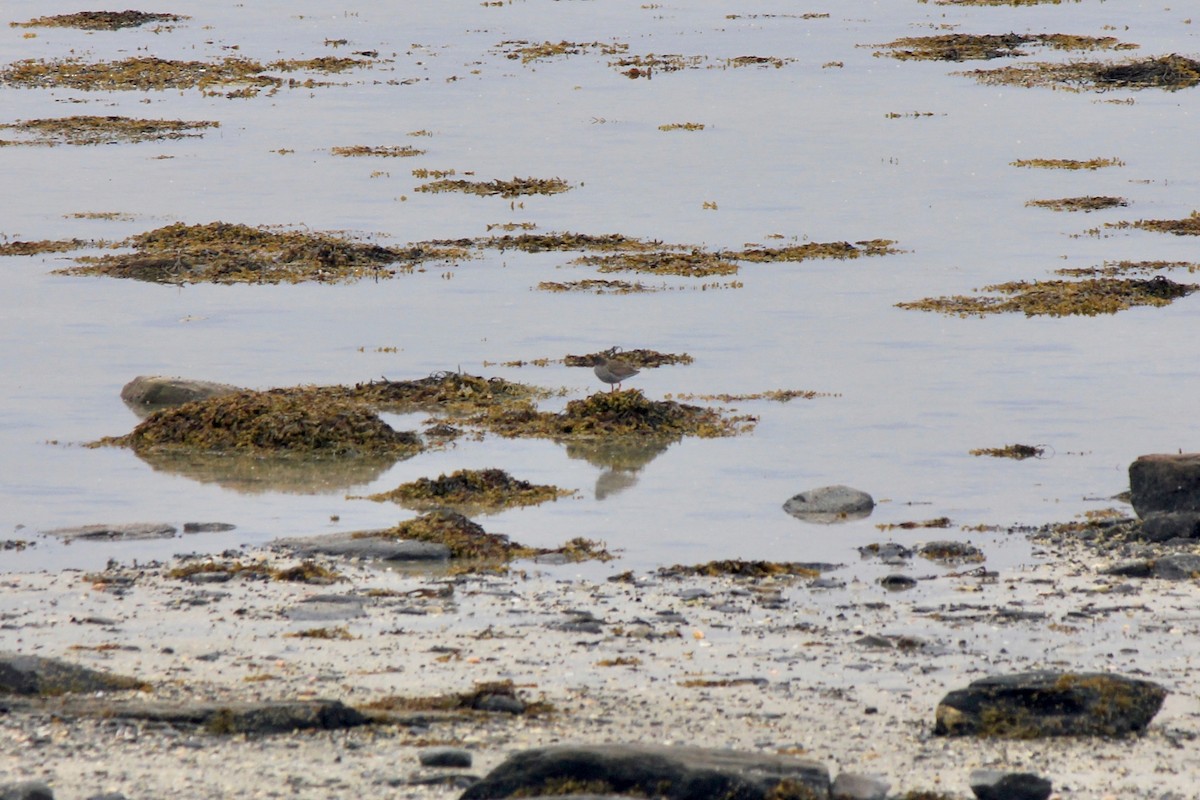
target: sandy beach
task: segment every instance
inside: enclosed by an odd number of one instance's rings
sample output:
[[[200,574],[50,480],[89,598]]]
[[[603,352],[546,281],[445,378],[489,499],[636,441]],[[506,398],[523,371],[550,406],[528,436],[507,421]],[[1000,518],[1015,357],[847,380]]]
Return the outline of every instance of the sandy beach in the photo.
[[[916,563],[917,590],[892,593],[841,568],[812,579],[745,579],[624,574],[619,581],[570,576],[571,567],[522,564],[505,576],[408,574],[364,564],[326,563],[345,579],[325,586],[243,579],[201,585],[165,575],[172,565],[116,566],[100,573],[10,574],[2,578],[0,648],[51,657],[141,679],[154,689],[130,696],[174,701],[330,698],[364,709],[386,698],[418,698],[466,692],[482,682],[511,681],[523,701],[550,704],[545,714],[443,713],[344,731],[255,736],[216,736],[170,725],[67,717],[15,710],[0,717],[0,781],[45,779],[61,799],[118,791],[127,797],[264,797],[457,796],[462,783],[421,783],[447,771],[421,769],[416,756],[424,748],[449,744],[471,750],[477,777],[517,750],[554,743],[657,742],[802,755],[840,771],[882,775],[896,795],[919,790],[969,798],[968,774],[977,767],[1031,772],[1050,778],[1063,799],[1191,797],[1198,759],[1189,743],[1199,734],[1192,658],[1177,645],[1197,633],[1196,583],[1122,579],[1098,574],[1106,559],[1081,546],[1059,544],[1045,561],[1003,573]],[[1039,668],[1104,671],[1151,679],[1170,689],[1166,702],[1144,737],[1014,741],[932,736],[934,708],[945,693],[981,676]],[[261,558],[286,567],[277,553],[239,553],[242,564]]]

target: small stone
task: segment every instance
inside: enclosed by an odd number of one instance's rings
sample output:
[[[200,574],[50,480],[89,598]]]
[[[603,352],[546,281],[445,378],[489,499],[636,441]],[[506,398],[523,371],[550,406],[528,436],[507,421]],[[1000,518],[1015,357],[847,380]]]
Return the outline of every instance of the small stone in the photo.
[[[472,764],[472,754],[468,751],[460,748],[446,747],[424,749],[418,753],[418,757],[422,766],[429,767],[462,768],[469,768]]]
[[[891,591],[902,591],[910,589],[917,585],[917,580],[909,576],[900,574],[892,574],[882,578],[878,581],[883,587]]]
[[[972,772],[969,779],[970,787],[978,800],[1047,800],[1052,792],[1051,781],[1032,773],[1018,773],[979,769]]]

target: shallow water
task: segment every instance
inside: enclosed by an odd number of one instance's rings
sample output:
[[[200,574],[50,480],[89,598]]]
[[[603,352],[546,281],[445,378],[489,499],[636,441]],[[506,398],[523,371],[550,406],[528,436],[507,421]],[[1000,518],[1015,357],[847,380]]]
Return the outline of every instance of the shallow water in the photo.
[[[1038,524],[1105,507],[1127,485],[1126,466],[1141,453],[1194,450],[1198,300],[1097,318],[948,317],[898,309],[893,304],[1117,259],[1195,259],[1196,242],[1146,231],[1075,237],[1107,221],[1182,218],[1194,209],[1199,169],[1195,90],[1092,93],[986,87],[953,71],[1078,56],[1043,50],[1028,58],[952,64],[875,58],[869,45],[940,31],[1105,34],[1142,45],[1136,54],[1195,53],[1197,30],[1183,12],[1149,4],[1084,2],[1031,8],[954,8],[911,2],[839,2],[826,9],[787,2],[590,3],[530,0],[509,5],[356,3],[331,16],[322,3],[180,3],[159,9],[192,17],[161,32],[0,27],[0,63],[73,54],[95,61],[144,52],[166,58],[303,58],[378,49],[375,67],[323,78],[336,84],[237,100],[185,92],[0,91],[3,122],[82,113],[221,122],[202,138],[118,146],[0,147],[0,233],[9,239],[118,238],[178,221],[284,225],[358,232],[392,242],[484,235],[490,223],[535,222],[540,230],[622,234],[721,248],[756,242],[895,239],[905,253],[872,259],[744,266],[739,290],[682,290],[619,297],[536,292],[537,281],[593,277],[566,254],[491,253],[453,267],[346,286],[166,286],[49,274],[70,256],[1,257],[0,338],[6,377],[0,405],[0,537],[35,541],[26,551],[0,553],[0,570],[78,567],[264,542],[279,536],[389,526],[413,514],[394,506],[346,498],[463,467],[502,467],[518,478],[579,489],[578,497],[483,519],[485,526],[537,547],[579,536],[605,540],[622,558],[591,573],[729,557],[852,562],[867,541],[970,538],[1000,567],[1034,557],[1018,536],[950,530],[879,531],[875,525],[948,516],[956,526]],[[586,393],[598,388],[589,369],[483,366],[487,363],[589,352],[616,344],[692,354],[694,365],[645,371],[630,383],[650,395],[801,389],[836,394],[820,399],[736,404],[762,420],[751,436],[679,442],[634,474],[612,475],[548,442],[488,439],[422,455],[325,492],[240,489],[155,469],[129,452],[80,446],[136,424],[117,392],[134,375],[164,373],[257,387],[415,378],[450,368]],[[631,52],[794,58],[781,68],[697,69],[630,81],[596,52],[521,65],[496,51],[503,40],[628,42]],[[230,521],[237,530],[155,542],[61,546],[35,532],[66,525],[144,521]],[[415,192],[417,167],[475,172],[475,178],[562,177],[576,187],[566,194],[509,199]],[[882,501],[870,518],[835,527],[806,525],[780,510],[796,491],[833,483],[850,483]],[[1131,206],[1083,215],[1025,207],[1026,200],[1087,195],[1124,195]],[[1093,171],[1015,169],[1013,159],[1119,157],[1126,166]],[[416,159],[337,158],[329,148],[360,144],[422,147]],[[1018,442],[1046,446],[1048,458],[1021,462],[969,456],[968,450]],[[6,3],[5,22],[47,14],[43,2]],[[122,212],[127,220],[74,219],[78,212]],[[661,132],[658,125],[700,121],[706,130]]]

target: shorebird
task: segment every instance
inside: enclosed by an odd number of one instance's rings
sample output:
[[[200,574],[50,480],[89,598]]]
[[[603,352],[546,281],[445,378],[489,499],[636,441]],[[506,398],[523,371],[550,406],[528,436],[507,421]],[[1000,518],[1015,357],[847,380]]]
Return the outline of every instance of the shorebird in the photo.
[[[610,356],[615,355],[616,348],[597,356],[593,371],[600,380],[613,386],[610,392],[619,389],[622,381],[638,374],[640,370],[624,361]]]

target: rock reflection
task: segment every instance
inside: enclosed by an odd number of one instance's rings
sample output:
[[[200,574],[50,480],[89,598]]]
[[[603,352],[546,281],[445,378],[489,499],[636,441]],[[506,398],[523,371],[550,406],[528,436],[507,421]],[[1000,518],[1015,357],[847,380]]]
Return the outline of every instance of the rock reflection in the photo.
[[[185,477],[203,483],[210,483],[244,494],[261,494],[271,492],[306,494],[340,492],[354,486],[360,486],[376,480],[401,459],[397,456],[326,458],[267,457],[258,455],[212,454],[148,452],[136,454],[155,470]]]

